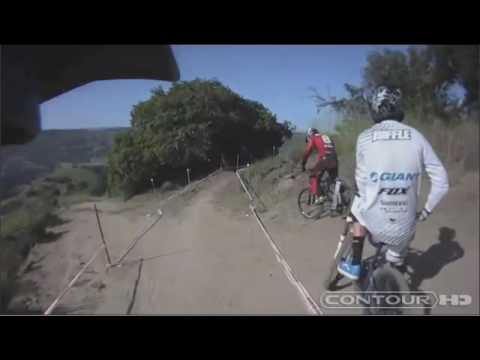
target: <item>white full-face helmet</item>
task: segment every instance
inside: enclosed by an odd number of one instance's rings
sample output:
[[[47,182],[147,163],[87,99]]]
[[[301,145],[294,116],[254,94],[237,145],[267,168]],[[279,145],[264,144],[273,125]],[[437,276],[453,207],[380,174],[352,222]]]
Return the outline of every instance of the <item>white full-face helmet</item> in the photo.
[[[315,128],[309,128],[307,131],[306,136],[306,140],[304,141],[308,142],[312,136],[319,133],[319,131]]]
[[[370,105],[370,111],[375,124],[384,120],[393,120],[402,121],[404,116],[402,108],[402,94],[400,89],[393,88],[385,86],[378,86],[374,91],[371,97],[369,105]]]

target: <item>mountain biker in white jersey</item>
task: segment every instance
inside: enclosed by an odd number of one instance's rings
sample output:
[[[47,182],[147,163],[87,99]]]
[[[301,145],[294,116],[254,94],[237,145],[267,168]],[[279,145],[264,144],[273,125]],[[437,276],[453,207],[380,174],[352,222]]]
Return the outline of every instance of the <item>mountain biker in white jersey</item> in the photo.
[[[357,139],[355,180],[357,189],[352,205],[351,212],[354,219],[352,251],[352,258],[339,263],[338,270],[341,274],[355,281],[360,275],[363,244],[368,230],[374,241],[385,243],[387,247],[386,259],[394,265],[401,266],[407,253],[409,244],[414,238],[417,219],[424,222],[449,189],[446,170],[429,143],[419,131],[402,123],[403,117],[401,90],[380,86],[374,92],[369,103],[370,112],[374,121],[375,125],[361,133]],[[431,189],[423,210],[417,215],[417,201],[420,190],[423,167],[431,180]]]

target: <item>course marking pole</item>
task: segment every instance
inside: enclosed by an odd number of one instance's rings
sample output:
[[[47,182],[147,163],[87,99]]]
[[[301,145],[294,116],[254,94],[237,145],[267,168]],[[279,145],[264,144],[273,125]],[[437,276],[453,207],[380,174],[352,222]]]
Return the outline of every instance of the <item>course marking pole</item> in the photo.
[[[154,180],[153,178],[150,178],[150,180],[152,187],[152,192],[155,193],[155,189]]]
[[[82,274],[93,262],[101,251],[103,249],[105,249],[105,253],[108,257],[109,267],[121,266],[121,263],[136,244],[160,219],[162,217],[163,213],[161,209],[157,210],[158,217],[149,225],[139,235],[135,237],[131,245],[130,244],[126,251],[115,264],[111,264],[110,258],[104,237],[103,236],[103,232],[101,227],[96,204],[94,204],[94,210],[96,214],[97,220],[103,243],[97,248],[91,258],[81,269],[68,284],[66,287],[47,309],[44,313],[44,315],[50,315],[61,300],[73,286]],[[191,185],[197,185],[210,178],[220,172],[222,172],[220,168],[196,183]],[[190,189],[186,188],[178,193],[174,194],[168,198],[161,202],[166,202],[177,196],[183,194]]]
[[[105,242],[104,234],[102,229],[100,220],[97,208],[95,203],[94,205],[94,209],[96,216],[97,222],[103,245],[107,262],[107,267],[110,267],[112,264],[110,255],[108,250],[106,240]]]

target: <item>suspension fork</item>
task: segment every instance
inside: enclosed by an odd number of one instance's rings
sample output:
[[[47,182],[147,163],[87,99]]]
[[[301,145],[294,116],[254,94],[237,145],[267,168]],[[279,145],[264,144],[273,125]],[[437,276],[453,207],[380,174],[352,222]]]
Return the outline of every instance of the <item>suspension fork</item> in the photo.
[[[334,254],[334,259],[337,259],[337,257],[340,251],[347,236],[349,231],[352,231],[353,219],[351,216],[347,216],[346,219],[344,230],[340,235],[340,241],[338,242],[336,250]]]

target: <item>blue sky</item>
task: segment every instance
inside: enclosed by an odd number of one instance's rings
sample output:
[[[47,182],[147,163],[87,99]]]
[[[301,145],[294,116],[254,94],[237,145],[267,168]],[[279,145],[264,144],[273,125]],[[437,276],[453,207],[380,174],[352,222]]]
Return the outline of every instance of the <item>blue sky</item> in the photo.
[[[317,115],[309,87],[315,87],[322,94],[334,96],[344,96],[343,83],[359,84],[368,53],[383,48],[392,48],[404,50],[409,46],[350,45],[176,45],[172,45],[181,73],[181,80],[191,80],[197,78],[211,79],[216,78],[242,96],[259,101],[269,108],[279,119],[292,121],[300,130],[315,124],[320,127],[329,128],[333,123],[333,115],[327,112]],[[147,80],[113,80],[95,82],[82,86],[42,104],[42,128],[47,129],[90,128],[100,127],[129,126],[132,106],[139,102],[149,98],[151,89],[161,84],[168,90],[170,83]]]

